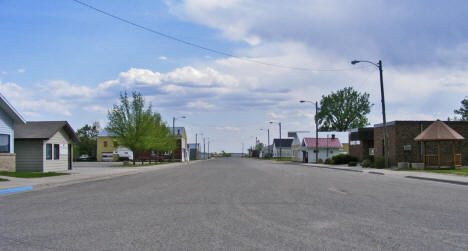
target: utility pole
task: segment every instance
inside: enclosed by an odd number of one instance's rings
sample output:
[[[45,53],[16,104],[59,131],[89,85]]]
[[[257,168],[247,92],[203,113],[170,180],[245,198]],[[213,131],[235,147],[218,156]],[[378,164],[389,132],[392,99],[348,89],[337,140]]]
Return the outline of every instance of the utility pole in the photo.
[[[208,157],[206,158],[210,159],[210,138],[208,138]]]
[[[268,154],[270,154],[270,140],[269,127],[267,130],[268,139],[268,143],[267,148],[269,152]],[[267,156],[270,157],[272,156]]]
[[[315,114],[315,120],[316,132],[315,149],[316,160],[315,162],[317,165],[318,161],[318,139],[319,141],[318,134],[318,115],[317,117],[318,111],[318,101],[316,101],[315,104],[316,111]]]
[[[380,74],[380,82],[381,92],[382,112],[383,117],[384,135],[384,152],[385,164],[385,168],[388,168],[389,166],[388,146],[388,137],[387,132],[386,117],[385,100],[384,91],[383,74],[383,70],[382,61],[380,60],[379,59],[378,66]]]
[[[242,150],[241,157],[244,157],[244,143],[242,143]]]
[[[203,139],[203,159],[206,159],[205,144],[205,136]]]
[[[280,158],[282,158],[282,150],[281,143],[282,145],[281,134],[281,122],[279,122],[279,131],[280,145]]]
[[[385,168],[389,168],[388,144],[387,126],[386,119],[385,98],[384,92],[383,75],[383,67],[381,59],[377,64],[370,61],[364,60],[354,60],[350,63],[354,65],[361,62],[369,63],[375,66],[379,69],[380,77],[381,100],[382,106],[383,125],[384,129],[384,147],[383,145],[384,150]]]
[[[328,142],[329,144],[328,139],[329,141],[329,136],[327,133],[327,140],[326,144],[327,142],[326,154],[327,160],[328,158],[329,146]]]

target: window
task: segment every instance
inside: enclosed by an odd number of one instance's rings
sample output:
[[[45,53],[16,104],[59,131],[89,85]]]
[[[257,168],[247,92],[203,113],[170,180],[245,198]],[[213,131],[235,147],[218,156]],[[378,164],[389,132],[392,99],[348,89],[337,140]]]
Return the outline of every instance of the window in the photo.
[[[54,144],[54,159],[57,160],[59,159],[60,153],[60,145],[58,144]]]
[[[52,158],[52,144],[46,144],[46,158],[47,160],[51,160]]]
[[[104,141],[103,143],[104,147],[107,147],[107,141]]]
[[[9,153],[10,151],[10,135],[2,134],[0,134],[0,153]]]

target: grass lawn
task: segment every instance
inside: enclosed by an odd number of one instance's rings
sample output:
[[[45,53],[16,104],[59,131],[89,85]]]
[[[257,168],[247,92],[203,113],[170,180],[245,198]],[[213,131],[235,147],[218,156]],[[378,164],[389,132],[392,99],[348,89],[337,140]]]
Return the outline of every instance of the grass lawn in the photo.
[[[284,161],[292,161],[292,158],[290,157],[272,157],[270,158],[260,158],[258,159],[265,160],[269,160]]]
[[[423,172],[434,173],[449,174],[453,174],[457,175],[468,176],[468,168],[462,168],[458,170],[456,169],[441,169],[443,170],[438,169],[432,170],[428,169],[424,170],[408,169],[403,169],[393,168],[390,170],[399,171],[408,171]]]
[[[8,181],[8,179],[0,178],[0,182]]]
[[[0,176],[4,176],[20,178],[38,178],[55,176],[68,175],[69,175],[69,173],[49,172],[41,173],[43,172],[9,172],[1,171],[0,174]]]

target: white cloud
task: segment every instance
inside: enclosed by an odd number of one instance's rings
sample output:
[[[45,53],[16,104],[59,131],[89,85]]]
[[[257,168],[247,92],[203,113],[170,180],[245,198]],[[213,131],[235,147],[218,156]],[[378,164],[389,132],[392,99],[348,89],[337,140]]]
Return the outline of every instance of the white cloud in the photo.
[[[87,111],[95,112],[100,113],[107,113],[108,111],[108,109],[102,106],[98,105],[92,105],[90,106],[85,106],[83,109]]]
[[[163,56],[162,56],[158,57],[159,60],[164,60],[162,61],[167,60],[167,57]]]
[[[216,127],[216,130],[223,131],[239,131],[242,129],[238,127],[227,126],[223,126],[225,127]]]
[[[21,97],[24,97],[26,93],[25,92],[24,88],[20,86],[15,83],[11,82],[2,83],[1,79],[0,81],[0,93],[1,93],[9,99]]]
[[[17,70],[18,73],[22,73],[26,72],[26,69],[22,68],[21,68]]]
[[[4,75],[7,75],[9,73],[5,71],[2,71],[3,76]]]
[[[66,116],[70,116],[72,115],[69,109],[72,106],[63,102],[48,101],[44,99],[40,99],[38,100],[23,100],[18,102],[18,106],[23,110],[32,114],[31,111],[35,114],[39,114],[39,113],[43,114],[45,112],[58,114]]]
[[[87,86],[81,85],[73,85],[65,81],[61,80],[56,80],[52,81],[49,81],[44,84],[40,84],[38,85],[44,93],[48,95],[52,95],[56,97],[67,98],[77,97],[84,98],[90,98],[97,95],[97,91]]]
[[[215,106],[213,105],[200,100],[196,100],[198,101],[194,101],[188,102],[186,106],[189,108],[201,109],[210,110],[215,108]]]
[[[285,118],[285,115],[283,114],[278,114],[274,112],[269,112],[268,115],[275,119],[284,118]]]

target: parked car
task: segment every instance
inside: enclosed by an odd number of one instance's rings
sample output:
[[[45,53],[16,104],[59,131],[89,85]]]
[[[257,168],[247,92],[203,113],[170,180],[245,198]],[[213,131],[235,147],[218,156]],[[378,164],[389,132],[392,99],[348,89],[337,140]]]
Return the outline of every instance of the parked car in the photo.
[[[84,160],[89,160],[90,158],[90,156],[86,154],[82,154],[81,156],[80,154],[79,160],[86,161]]]
[[[115,155],[117,155],[118,160],[122,161],[125,160],[133,160],[133,152],[127,148],[123,147],[117,147],[119,148],[112,153]]]

